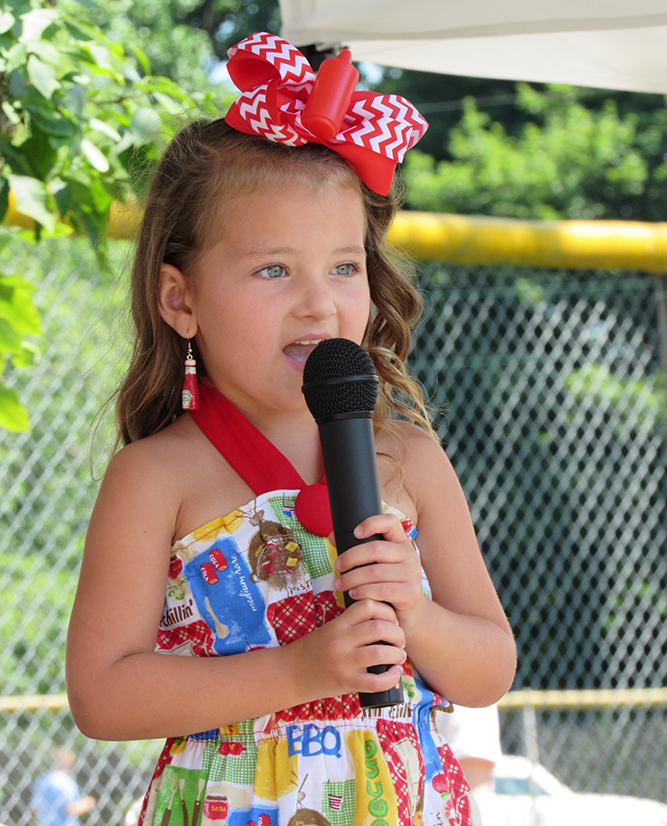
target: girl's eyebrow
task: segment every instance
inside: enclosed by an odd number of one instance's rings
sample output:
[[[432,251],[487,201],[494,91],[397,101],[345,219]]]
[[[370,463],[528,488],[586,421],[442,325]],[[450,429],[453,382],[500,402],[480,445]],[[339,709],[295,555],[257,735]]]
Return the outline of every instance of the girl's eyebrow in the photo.
[[[267,246],[263,247],[261,246],[252,249],[245,253],[244,257],[249,258],[259,258],[268,256],[292,254],[296,252],[295,248],[276,246]]]
[[[259,258],[267,256],[296,254],[299,251],[295,248],[284,246],[262,246],[249,250],[244,257],[249,258]],[[332,255],[344,255],[348,254],[357,255],[365,255],[365,249],[363,245],[351,244],[332,250]]]
[[[334,254],[348,254],[365,255],[366,251],[364,245],[359,245],[353,244],[334,250]]]

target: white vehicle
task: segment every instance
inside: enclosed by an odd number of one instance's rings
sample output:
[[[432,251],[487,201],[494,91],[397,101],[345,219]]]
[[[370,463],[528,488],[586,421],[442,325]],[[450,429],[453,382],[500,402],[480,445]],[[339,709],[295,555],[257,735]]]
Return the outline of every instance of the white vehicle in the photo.
[[[667,805],[656,801],[609,794],[576,793],[564,785],[541,765],[531,763],[527,758],[504,755],[494,769],[493,789],[481,788],[474,794],[481,814],[482,826],[667,826]]]

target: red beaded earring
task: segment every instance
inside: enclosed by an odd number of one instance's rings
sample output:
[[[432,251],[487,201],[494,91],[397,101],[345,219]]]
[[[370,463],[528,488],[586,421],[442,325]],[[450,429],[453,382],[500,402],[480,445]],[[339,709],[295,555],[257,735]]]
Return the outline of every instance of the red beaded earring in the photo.
[[[197,410],[199,406],[199,399],[196,369],[196,362],[193,356],[190,339],[188,337],[188,350],[185,361],[185,374],[182,395],[182,409],[188,411],[193,410]]]

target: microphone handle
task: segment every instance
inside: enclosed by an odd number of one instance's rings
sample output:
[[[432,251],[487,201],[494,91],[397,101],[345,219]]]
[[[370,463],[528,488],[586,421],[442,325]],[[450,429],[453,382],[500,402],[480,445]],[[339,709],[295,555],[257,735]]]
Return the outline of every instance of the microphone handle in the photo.
[[[353,534],[358,524],[368,517],[382,513],[382,506],[371,416],[363,413],[321,420],[318,424],[334,532],[338,556],[353,546],[384,538],[378,534],[359,541]],[[384,691],[358,694],[361,708],[376,708],[396,705],[404,702],[402,685]],[[369,672],[382,673],[388,670],[390,666],[381,664],[367,668]],[[344,597],[346,607],[350,606],[354,601],[346,591]]]

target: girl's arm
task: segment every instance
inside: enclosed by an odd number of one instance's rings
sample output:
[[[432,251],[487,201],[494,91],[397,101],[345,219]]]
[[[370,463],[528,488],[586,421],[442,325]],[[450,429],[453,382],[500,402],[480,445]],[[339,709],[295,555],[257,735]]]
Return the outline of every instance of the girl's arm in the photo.
[[[126,446],[112,461],[103,482],[88,530],[79,583],[69,627],[66,668],[68,692],[73,715],[80,729],[90,737],[109,740],[165,737],[203,731],[343,692],[384,690],[397,682],[404,657],[405,638],[391,607],[364,600],[328,624],[290,645],[224,657],[203,658],[156,653],[154,649],[163,605],[174,525],[182,497],[182,483],[177,462],[165,460],[164,441],[145,441]],[[394,664],[386,675],[367,674],[367,666],[387,661]],[[380,639],[390,642],[391,646],[369,645]]]
[[[408,425],[404,486],[415,508],[419,533],[416,540],[432,592],[432,601],[425,598],[421,591],[419,558],[396,518],[388,514],[366,520],[356,534],[361,538],[381,532],[386,540],[353,547],[337,560],[342,574],[336,587],[355,590],[355,597],[386,601],[391,604],[405,633],[407,655],[428,684],[455,704],[486,707],[509,691],[516,669],[516,650],[511,630],[480,553],[465,497],[451,464],[438,444],[413,426]]]

